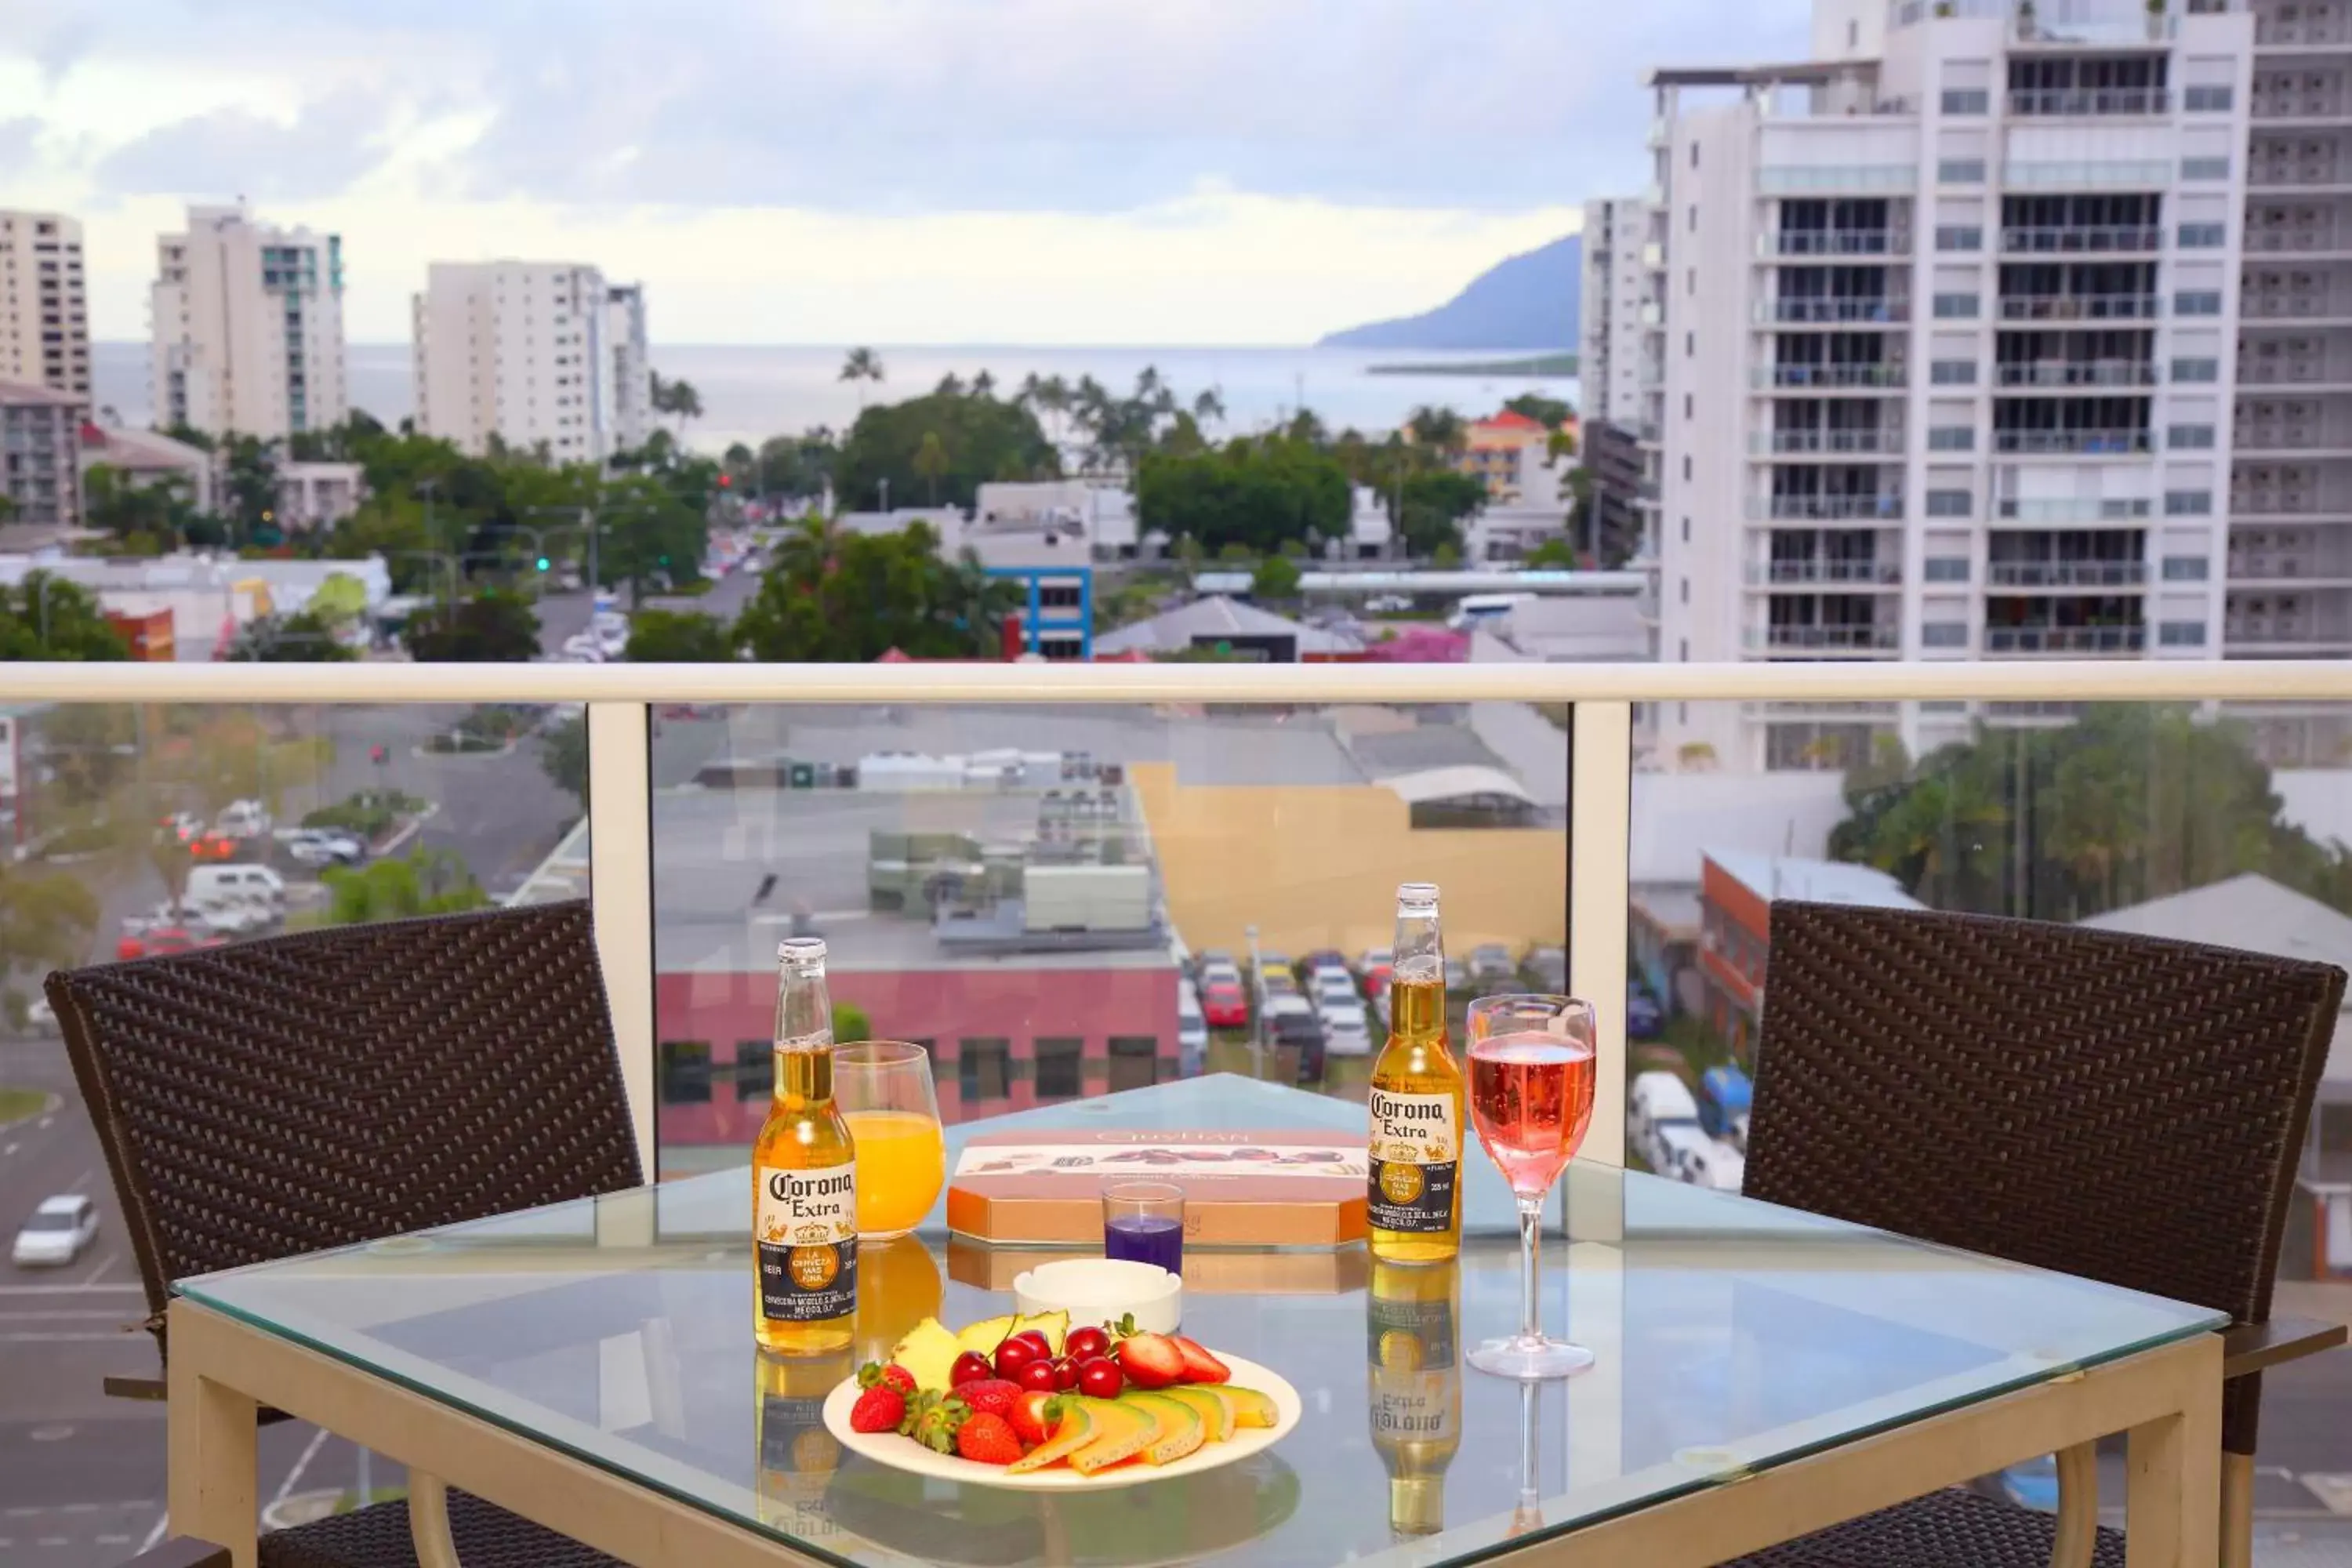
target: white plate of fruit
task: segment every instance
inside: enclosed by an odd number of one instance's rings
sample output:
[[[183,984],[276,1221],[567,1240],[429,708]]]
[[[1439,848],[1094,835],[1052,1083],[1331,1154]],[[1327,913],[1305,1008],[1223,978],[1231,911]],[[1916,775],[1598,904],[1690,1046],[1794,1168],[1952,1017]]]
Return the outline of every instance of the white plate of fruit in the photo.
[[[1182,1336],[1134,1332],[1131,1321],[1071,1328],[1064,1312],[988,1319],[956,1332],[928,1318],[898,1342],[888,1363],[869,1363],[830,1393],[823,1411],[826,1426],[845,1447],[876,1462],[924,1476],[1001,1488],[1045,1491],[1105,1489],[1208,1471],[1260,1452],[1286,1436],[1300,1421],[1301,1403],[1291,1384],[1258,1363],[1214,1352]]]

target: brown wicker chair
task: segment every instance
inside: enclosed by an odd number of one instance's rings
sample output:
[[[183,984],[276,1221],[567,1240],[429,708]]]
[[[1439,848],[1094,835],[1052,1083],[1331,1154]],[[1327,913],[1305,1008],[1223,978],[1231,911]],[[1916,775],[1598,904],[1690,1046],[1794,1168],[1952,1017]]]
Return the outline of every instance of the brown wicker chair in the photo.
[[[2225,1476],[2234,1476],[2224,1527],[2245,1529],[2263,1366],[2341,1342],[2341,1327],[2269,1322],[2273,1279],[2298,1152],[2346,984],[2342,970],[2230,950],[2045,923],[1780,901],[1771,908],[1770,956],[1744,1188],[1748,1196],[2228,1311],[2240,1324],[2226,1357],[2223,1421]],[[2052,1561],[2055,1520],[1974,1492],[1951,1489],[1740,1560],[1760,1568],[2043,1568]],[[2123,1534],[2102,1529],[2091,1561],[2123,1568]],[[2070,1492],[2095,1473],[2080,1449],[2061,1460]]]
[[[572,903],[332,930],[51,974],[46,982],[134,1246],[160,1353],[170,1282],[179,1278],[638,1185],[643,1179],[586,903]],[[391,1503],[263,1537],[264,1568],[404,1568],[415,1563],[405,1507]],[[469,1497],[451,1496],[452,1537],[467,1567],[583,1568],[613,1560]],[[110,1390],[160,1397],[160,1384]]]

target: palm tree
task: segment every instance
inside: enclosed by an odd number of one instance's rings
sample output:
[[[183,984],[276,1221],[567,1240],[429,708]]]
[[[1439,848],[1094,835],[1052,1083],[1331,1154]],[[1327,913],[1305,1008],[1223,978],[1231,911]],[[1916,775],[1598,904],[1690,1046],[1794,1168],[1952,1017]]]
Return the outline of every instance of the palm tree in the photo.
[[[862,383],[869,381],[878,384],[886,380],[886,372],[883,363],[871,347],[861,346],[849,349],[836,379],[859,384],[859,405],[862,412],[865,404]]]
[[[1414,410],[1407,422],[1414,439],[1420,444],[1435,449],[1450,458],[1458,455],[1466,444],[1467,427],[1463,416],[1452,408],[1423,405]]]
[[[950,455],[937,431],[926,431],[911,463],[915,470],[928,480],[929,504],[938,505],[938,481],[950,466]]]
[[[1222,424],[1227,416],[1227,409],[1219,392],[1213,388],[1202,392],[1194,398],[1192,412],[1196,423],[1204,426],[1213,423]]]
[[[971,384],[971,395],[976,398],[988,398],[992,396],[996,383],[992,373],[984,368],[975,375]]]

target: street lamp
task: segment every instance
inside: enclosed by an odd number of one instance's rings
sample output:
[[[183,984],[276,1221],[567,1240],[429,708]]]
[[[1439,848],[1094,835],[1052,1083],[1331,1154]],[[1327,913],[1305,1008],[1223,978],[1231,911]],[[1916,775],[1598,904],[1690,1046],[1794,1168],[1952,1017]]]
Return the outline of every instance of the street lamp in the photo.
[[[1252,1024],[1253,1077],[1264,1079],[1265,1006],[1266,995],[1264,982],[1263,967],[1259,958],[1259,928],[1254,923],[1245,926],[1245,940],[1250,960],[1254,1000]]]

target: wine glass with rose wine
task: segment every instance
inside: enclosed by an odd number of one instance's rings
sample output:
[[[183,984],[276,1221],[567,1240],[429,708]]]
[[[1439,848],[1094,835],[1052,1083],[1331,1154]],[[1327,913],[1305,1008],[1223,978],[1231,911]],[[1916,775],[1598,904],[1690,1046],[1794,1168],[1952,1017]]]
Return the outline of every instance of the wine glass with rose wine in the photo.
[[[1570,1376],[1593,1365],[1591,1350],[1542,1334],[1538,1304],[1538,1237],[1545,1196],[1582,1142],[1592,1114],[1597,1072],[1595,1015],[1589,1004],[1561,995],[1513,994],[1481,998],[1468,1011],[1470,1110],[1480,1142],[1511,1186],[1518,1207],[1523,1257],[1522,1327],[1516,1335],[1484,1342],[1466,1358],[1472,1365],[1490,1373],[1530,1381]]]

